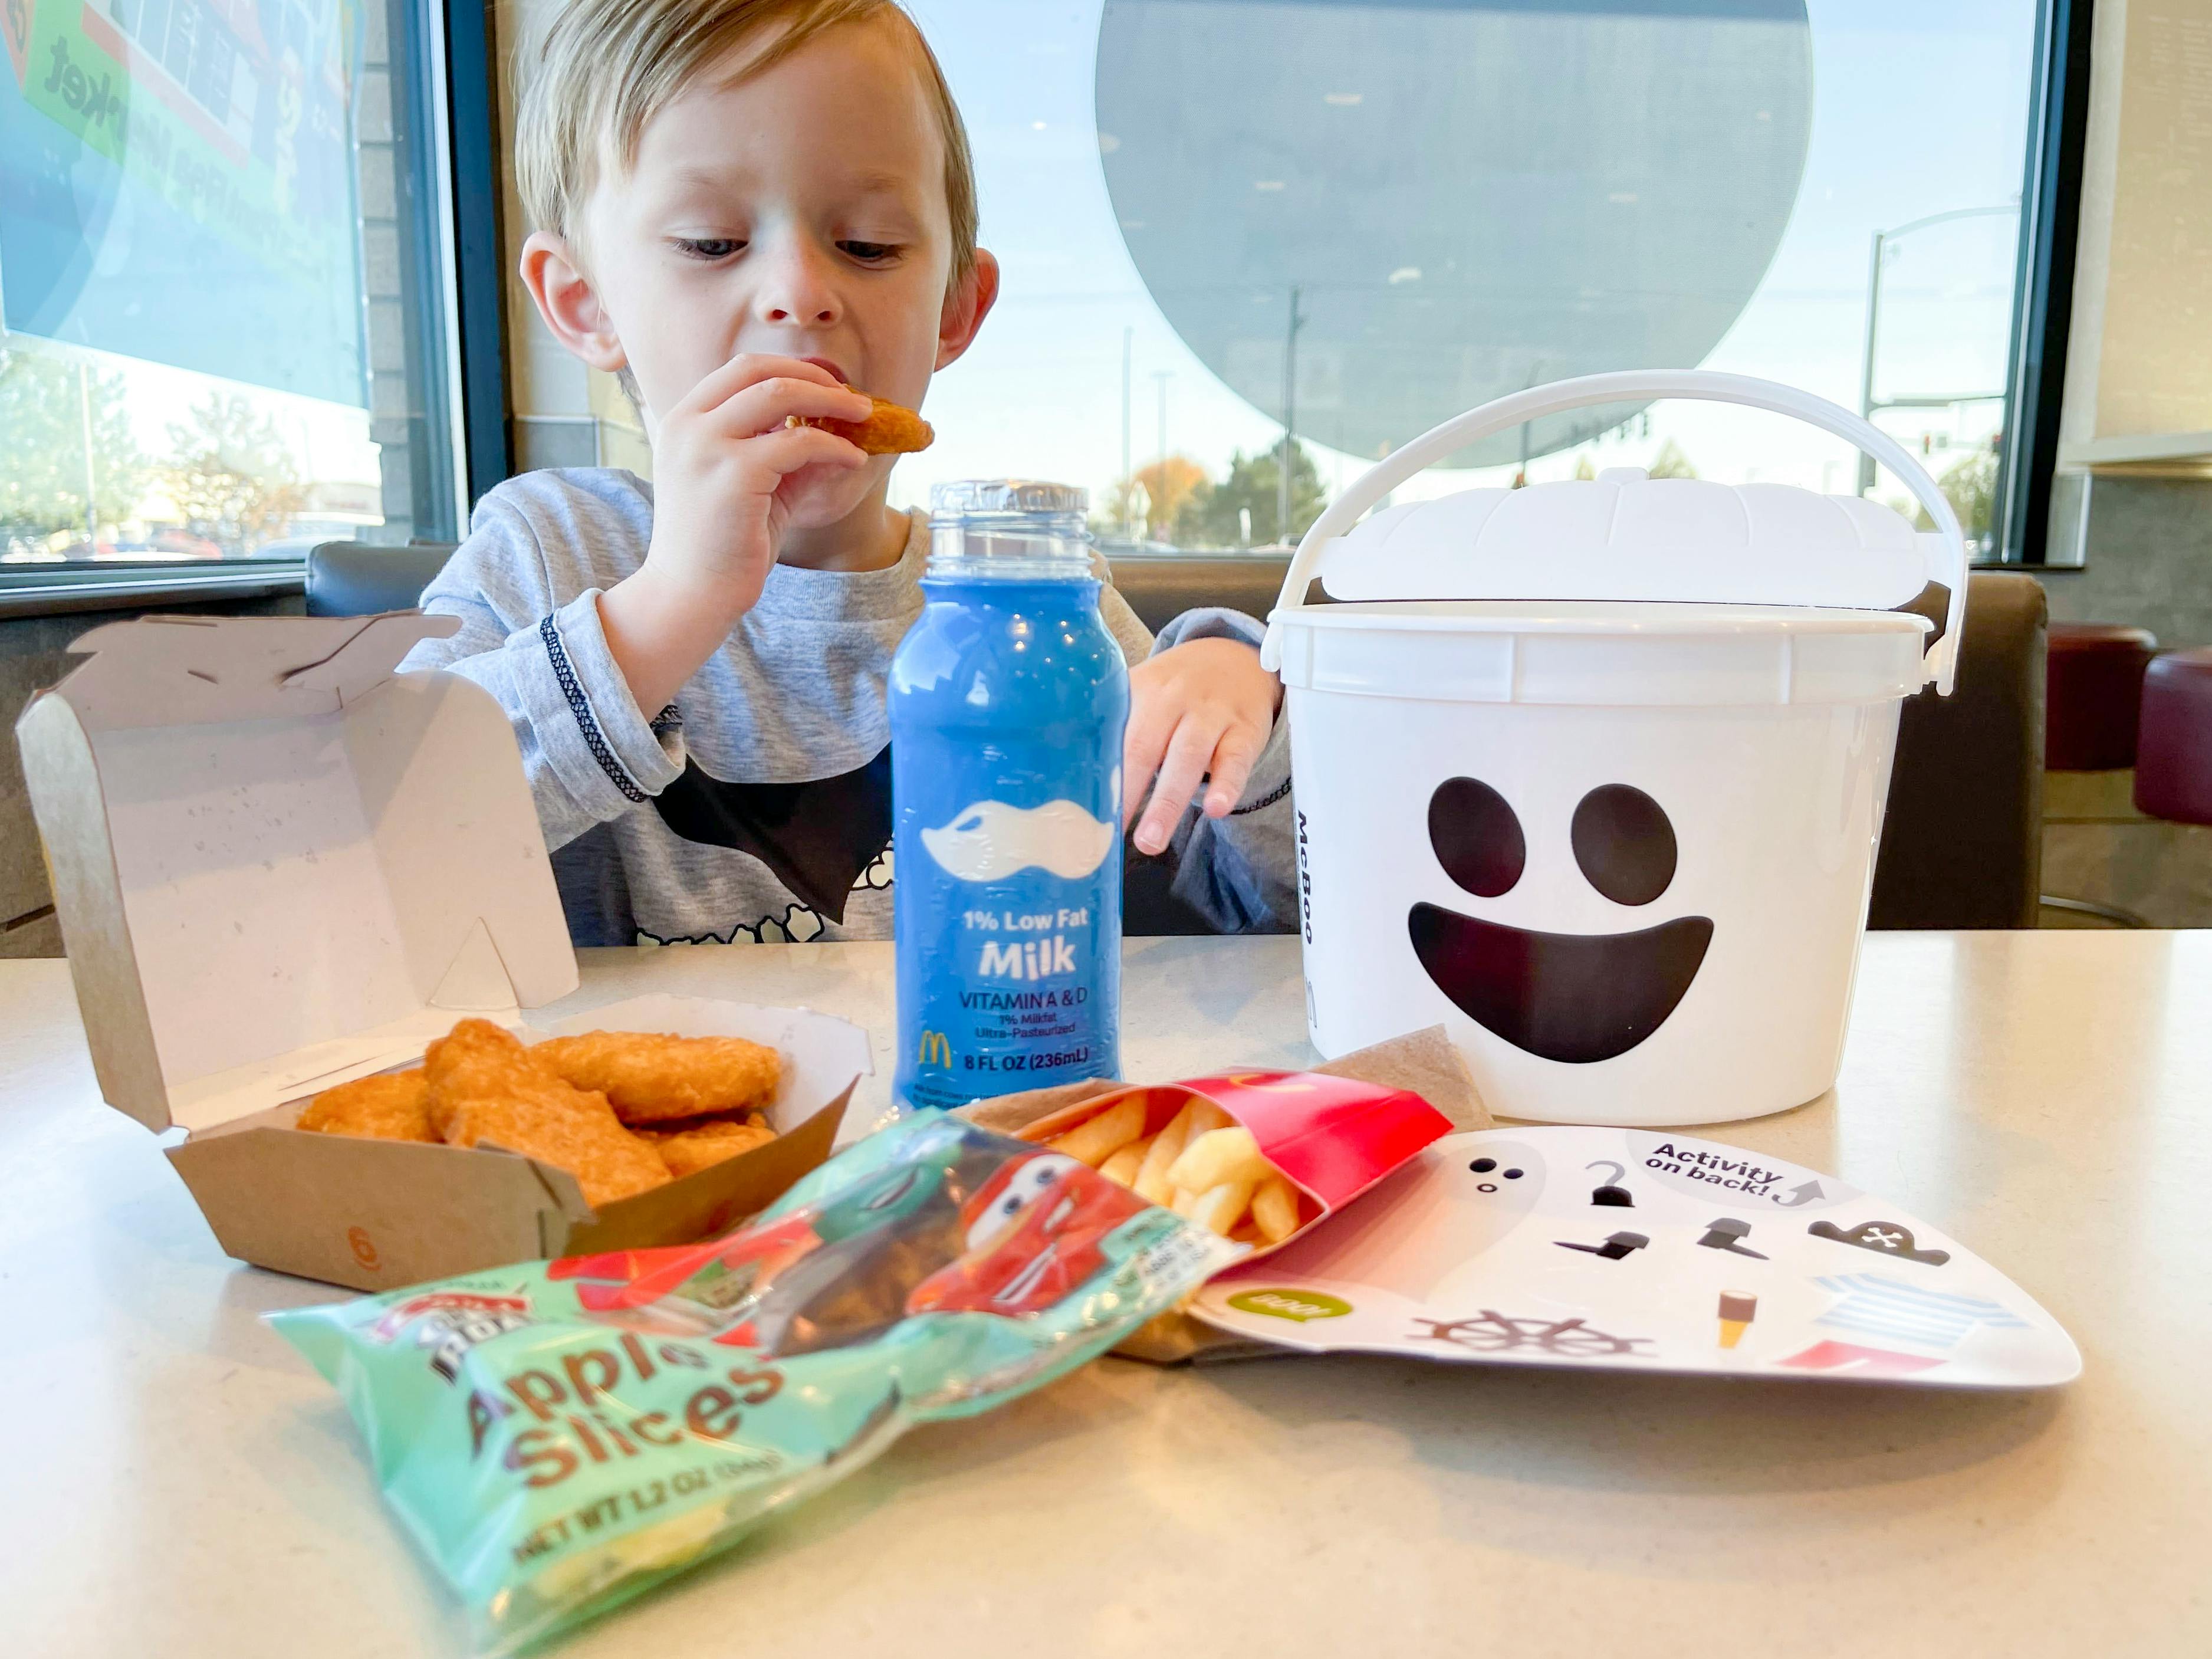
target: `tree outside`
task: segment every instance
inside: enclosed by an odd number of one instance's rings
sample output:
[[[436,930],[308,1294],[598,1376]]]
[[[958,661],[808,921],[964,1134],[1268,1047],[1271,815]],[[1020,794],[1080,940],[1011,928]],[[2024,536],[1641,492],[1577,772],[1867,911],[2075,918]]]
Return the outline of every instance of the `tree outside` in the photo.
[[[1977,540],[1986,540],[1994,527],[1995,494],[1998,468],[1997,440],[1993,438],[1987,446],[1980,446],[1942,471],[1935,481],[1958,519],[1971,550]],[[1916,499],[1901,495],[1887,498],[1886,503],[1921,532],[1933,532],[1935,522]]]
[[[44,553],[48,542],[61,533],[82,540],[88,535],[88,484],[93,525],[109,529],[133,517],[148,478],[148,465],[132,435],[119,375],[103,374],[63,355],[15,343],[0,349],[0,534],[9,553]]]
[[[270,416],[257,416],[251,402],[240,395],[216,392],[191,410],[189,422],[167,427],[175,456],[163,473],[162,484],[191,533],[218,542],[228,551],[248,551],[283,532],[307,499],[291,453]]]
[[[1176,540],[1178,528],[1199,495],[1211,487],[1202,465],[1185,456],[1177,453],[1136,470],[1133,482],[1143,489],[1149,532],[1155,539]]]
[[[1648,470],[1647,476],[1653,479],[1673,478],[1694,479],[1699,477],[1694,466],[1673,438],[1665,439]]]
[[[1227,477],[1193,491],[1174,522],[1174,539],[1181,545],[1215,548],[1283,544],[1299,538],[1323,510],[1325,497],[1318,470],[1303,446],[1292,445],[1291,518],[1288,527],[1281,524],[1279,513],[1280,449],[1275,447],[1249,457],[1233,453]],[[1243,532],[1247,512],[1249,516],[1249,540]]]
[[[1318,469],[1303,446],[1294,446],[1291,535],[1285,537],[1279,525],[1279,447],[1247,457],[1240,450],[1232,455],[1228,476],[1218,483],[1209,480],[1200,465],[1180,454],[1141,468],[1109,489],[1092,526],[1095,532],[1111,537],[1143,520],[1148,538],[1183,549],[1233,549],[1295,540],[1319,517],[1326,501]]]
[[[1978,449],[1946,470],[1937,480],[1939,489],[1949,502],[1970,542],[1988,536],[1993,526],[1998,458],[1994,447]],[[1919,516],[1927,527],[1934,527],[1923,512]]]

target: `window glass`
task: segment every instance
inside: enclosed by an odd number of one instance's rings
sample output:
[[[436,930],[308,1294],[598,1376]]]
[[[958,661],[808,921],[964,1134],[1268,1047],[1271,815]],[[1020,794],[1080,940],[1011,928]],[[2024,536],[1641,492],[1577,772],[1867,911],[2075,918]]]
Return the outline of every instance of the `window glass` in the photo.
[[[451,537],[457,521],[440,223],[430,67],[414,0],[5,0],[0,9],[8,59],[0,75],[0,559],[9,569],[76,564],[127,568],[212,559],[295,558],[320,539]]]
[[[939,445],[895,474],[899,499],[920,501],[934,477],[1019,471],[1089,484],[1102,530],[1130,550],[1253,546],[1293,536],[1373,460],[1441,420],[1524,386],[1607,369],[1705,367],[1775,379],[1860,409],[1923,455],[1972,526],[1986,534],[2003,404],[2037,8],[2030,0],[915,0],[968,120],[980,167],[984,240],[1004,264],[1004,296],[971,354],[932,391]],[[1865,480],[1848,445],[1778,417],[1694,404],[1562,415],[1497,437],[1401,490],[1401,499],[1480,485],[1571,477],[1608,466],[1905,499],[1886,474]],[[1885,240],[1869,387],[1869,276],[1876,234]],[[1279,463],[1286,412],[1297,437],[1287,493]]]

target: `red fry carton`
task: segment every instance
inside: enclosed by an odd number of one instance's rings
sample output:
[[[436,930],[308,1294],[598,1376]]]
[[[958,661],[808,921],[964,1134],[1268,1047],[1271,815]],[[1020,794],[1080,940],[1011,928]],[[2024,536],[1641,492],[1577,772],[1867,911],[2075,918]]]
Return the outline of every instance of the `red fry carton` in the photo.
[[[1047,1142],[1134,1097],[1143,1103],[1145,1138],[1161,1133],[1194,1099],[1208,1102],[1251,1133],[1263,1158],[1290,1181],[1301,1197],[1297,1231],[1272,1243],[1252,1240],[1254,1258],[1278,1249],[1349,1203],[1455,1126],[1417,1092],[1321,1073],[1234,1072],[1170,1084],[1110,1089],[1037,1118],[1016,1132],[1025,1140]]]

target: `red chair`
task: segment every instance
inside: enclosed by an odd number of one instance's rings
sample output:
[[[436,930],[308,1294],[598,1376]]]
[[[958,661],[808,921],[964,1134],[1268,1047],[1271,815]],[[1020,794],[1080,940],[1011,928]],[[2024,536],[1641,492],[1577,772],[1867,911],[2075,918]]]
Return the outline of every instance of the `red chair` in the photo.
[[[2087,771],[2125,769],[2136,763],[2138,720],[2145,673],[2157,648],[2156,637],[2145,629],[2118,625],[2052,622],[2048,629],[2045,767],[2051,770]]]
[[[2162,654],[2149,663],[2142,688],[2134,799],[2137,810],[2161,819],[2212,825],[2212,648],[2199,648]]]

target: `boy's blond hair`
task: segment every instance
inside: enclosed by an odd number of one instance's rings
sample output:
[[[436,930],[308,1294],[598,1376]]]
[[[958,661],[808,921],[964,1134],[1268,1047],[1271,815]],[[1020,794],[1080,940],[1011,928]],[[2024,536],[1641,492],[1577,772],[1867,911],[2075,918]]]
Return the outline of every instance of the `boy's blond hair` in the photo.
[[[644,126],[701,72],[749,43],[758,42],[740,77],[759,75],[817,35],[842,24],[885,18],[910,39],[925,94],[940,128],[953,255],[951,278],[957,284],[975,269],[978,229],[977,191],[964,125],[936,58],[914,22],[894,0],[565,0],[530,47],[537,67],[521,80],[515,147],[516,180],[525,210],[535,225],[575,245],[582,207],[610,160],[624,171],[634,166]]]

